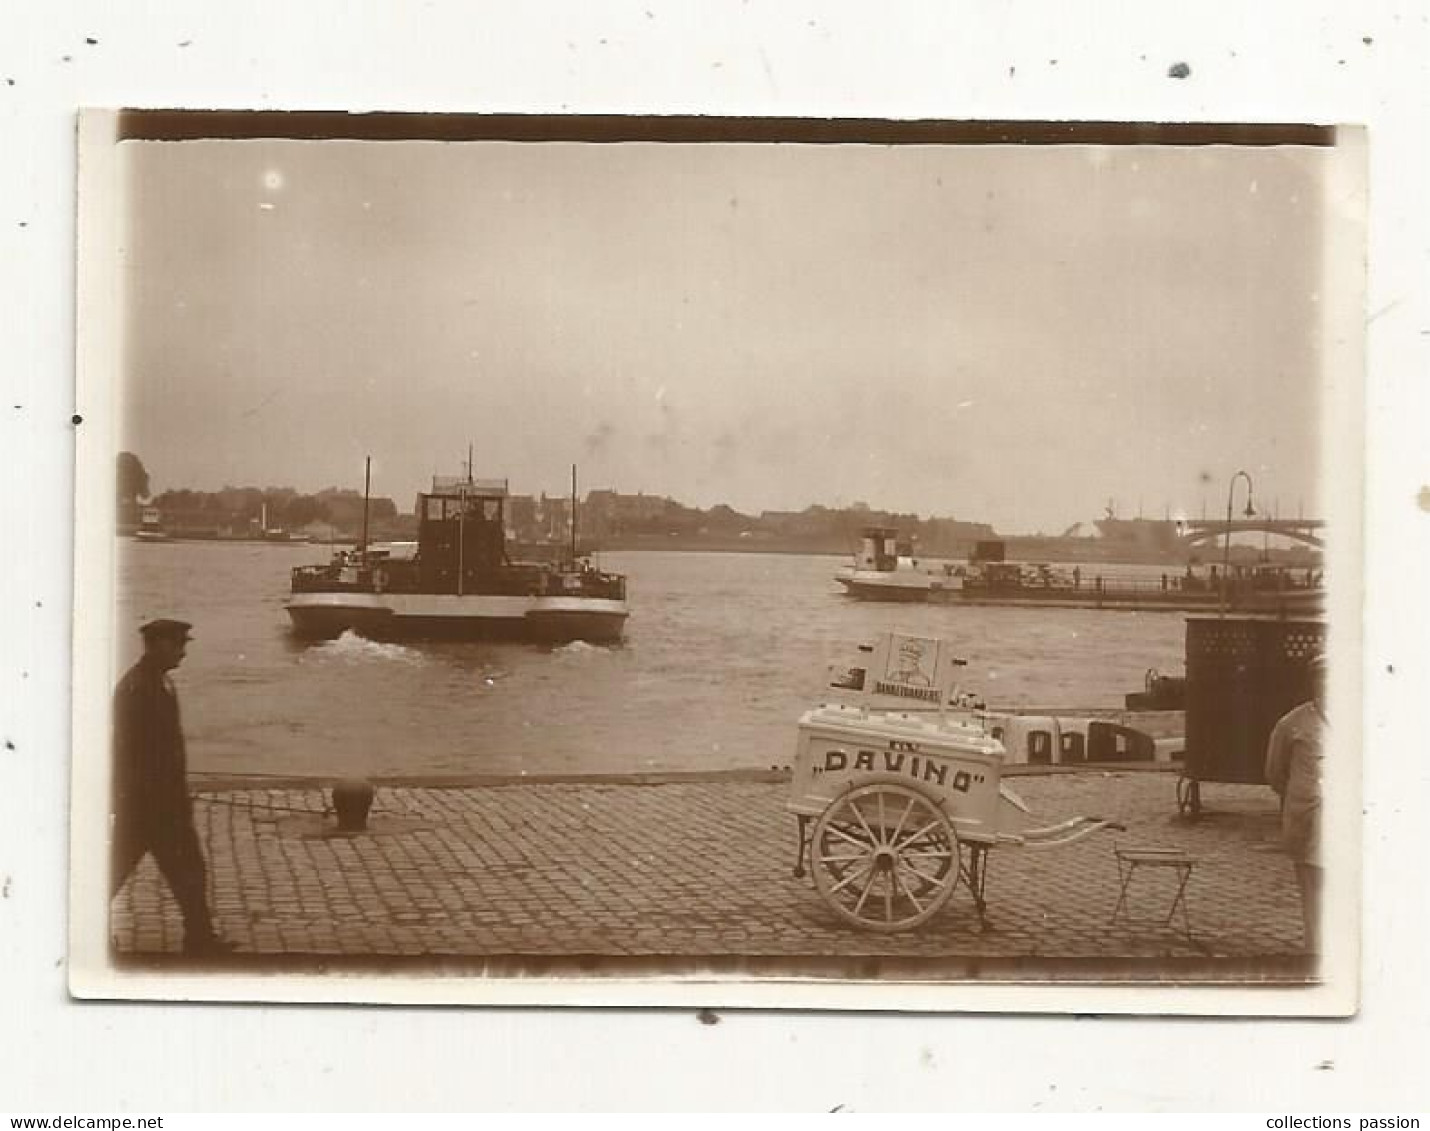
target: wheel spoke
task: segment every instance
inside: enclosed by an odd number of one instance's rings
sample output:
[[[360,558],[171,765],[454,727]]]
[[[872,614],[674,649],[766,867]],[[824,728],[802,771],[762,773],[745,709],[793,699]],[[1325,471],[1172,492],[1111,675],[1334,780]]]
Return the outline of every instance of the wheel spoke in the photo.
[[[926,883],[938,887],[943,886],[946,882],[947,873],[940,875],[929,875],[920,871],[905,860],[901,865],[915,876]]]
[[[870,865],[865,865],[864,867],[851,869],[839,882],[831,886],[830,891],[831,894],[836,893],[852,882],[860,877],[869,873],[870,869]]]
[[[855,815],[860,825],[866,834],[868,834],[870,844],[878,845],[883,843],[882,837],[876,835],[866,822],[863,815],[860,811],[857,802],[852,802],[848,806]]]
[[[871,868],[864,873],[868,876],[868,881],[853,909],[853,913],[856,917],[863,908],[864,903],[873,887],[874,877],[873,869]]]
[[[891,846],[898,852],[905,847],[912,844],[930,831],[938,828],[943,819],[937,812],[933,819],[908,836],[905,840]]]
[[[863,841],[832,824],[827,827],[827,832],[834,834],[838,836],[866,852],[870,851],[873,846],[873,841]]]
[[[893,830],[889,835],[889,842],[896,842],[899,834],[902,830],[905,822],[914,808],[916,803],[916,798],[911,796],[908,801],[902,814],[897,824]]]
[[[924,911],[924,905],[920,903],[914,893],[898,876],[897,868],[891,874],[895,883],[908,901],[913,904],[916,912],[920,914]]]

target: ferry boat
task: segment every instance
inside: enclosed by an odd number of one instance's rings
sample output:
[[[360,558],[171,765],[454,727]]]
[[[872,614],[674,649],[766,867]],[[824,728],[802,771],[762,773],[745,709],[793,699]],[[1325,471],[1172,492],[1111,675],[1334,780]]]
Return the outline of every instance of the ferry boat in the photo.
[[[505,480],[476,480],[435,476],[432,490],[417,497],[418,539],[413,553],[369,547],[366,531],[355,549],[338,551],[329,563],[294,568],[286,606],[296,635],[306,638],[333,638],[349,630],[376,640],[439,638],[511,638],[553,643],[571,642],[610,643],[620,641],[628,614],[625,576],[603,571],[573,553],[559,562],[521,562],[507,557],[503,513],[508,493]]]
[[[921,566],[910,554],[901,554],[896,532],[893,528],[871,527],[862,531],[860,547],[851,565],[840,569],[835,578],[849,596],[865,600],[927,602],[954,597],[963,584],[963,572],[950,562],[935,566]]]
[[[899,551],[896,533],[892,528],[866,527],[853,564],[838,571],[834,577],[849,597],[878,601],[944,602],[971,605],[1046,606],[1138,610],[1205,611],[1224,608],[1242,613],[1289,615],[1316,611],[1325,598],[1319,571],[1290,570],[1269,564],[1248,569],[1237,566],[1229,576],[1222,576],[1214,566],[1207,575],[1195,573],[1189,565],[1180,576],[1173,570],[1156,577],[1103,576],[1100,566],[1088,563],[1066,567],[1004,561],[1002,542],[980,542],[969,562],[923,562]]]
[[[169,535],[163,528],[159,509],[151,505],[147,505],[142,508],[140,525],[135,529],[133,537],[136,541],[147,542],[169,541]]]

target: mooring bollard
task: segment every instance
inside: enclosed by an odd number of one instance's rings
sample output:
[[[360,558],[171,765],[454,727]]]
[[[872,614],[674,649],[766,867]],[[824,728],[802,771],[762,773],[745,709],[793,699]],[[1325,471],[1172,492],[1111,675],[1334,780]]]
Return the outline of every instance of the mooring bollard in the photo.
[[[367,817],[375,796],[375,788],[367,781],[343,781],[332,788],[332,802],[339,831],[350,832],[364,831],[367,826]]]

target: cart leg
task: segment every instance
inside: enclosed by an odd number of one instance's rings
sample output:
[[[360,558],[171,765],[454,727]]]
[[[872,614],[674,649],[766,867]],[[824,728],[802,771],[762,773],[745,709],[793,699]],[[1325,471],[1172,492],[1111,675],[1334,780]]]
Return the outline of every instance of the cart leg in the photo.
[[[807,853],[809,833],[808,829],[811,818],[803,815],[797,815],[798,834],[797,858],[792,874],[796,878],[803,878],[805,874],[805,861]]]
[[[1177,784],[1177,801],[1179,813],[1183,816],[1188,816],[1195,820],[1201,813],[1200,784],[1199,780],[1185,777],[1180,777]]]
[[[970,847],[970,857],[965,879],[974,899],[979,918],[979,930],[984,933],[990,929],[986,913],[986,902],[984,894],[986,879],[988,846],[973,843]]]

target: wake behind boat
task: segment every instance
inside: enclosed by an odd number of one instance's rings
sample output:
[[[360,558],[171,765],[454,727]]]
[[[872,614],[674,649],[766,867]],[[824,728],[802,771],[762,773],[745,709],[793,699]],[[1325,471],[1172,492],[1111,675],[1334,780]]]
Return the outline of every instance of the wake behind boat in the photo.
[[[337,552],[329,563],[294,568],[287,609],[297,636],[329,640],[350,629],[374,640],[497,637],[559,643],[581,640],[593,643],[619,642],[627,615],[625,576],[600,570],[574,554],[560,562],[521,562],[507,558],[503,508],[508,494],[505,480],[477,480],[435,477],[432,492],[418,496],[419,535],[414,553],[400,555],[391,549],[368,548],[366,533],[356,549]]]

